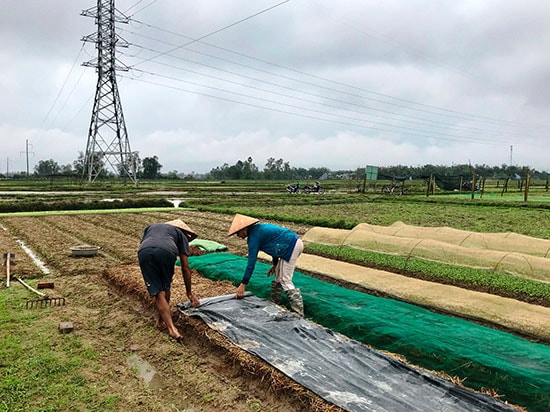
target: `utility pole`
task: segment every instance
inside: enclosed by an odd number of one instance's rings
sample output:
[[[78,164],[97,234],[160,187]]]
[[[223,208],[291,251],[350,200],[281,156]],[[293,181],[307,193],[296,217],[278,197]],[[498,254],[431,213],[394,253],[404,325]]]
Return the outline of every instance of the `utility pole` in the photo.
[[[30,175],[29,172],[29,153],[32,153],[34,156],[34,152],[29,152],[29,145],[32,146],[32,144],[30,145],[28,141],[28,139],[26,139],[26,145],[25,152],[20,152],[20,154],[25,153],[26,157],[26,175],[28,179]]]
[[[95,43],[98,52],[97,57],[82,64],[85,66],[94,67],[98,75],[94,104],[89,129],[82,178],[86,178],[89,183],[93,182],[103,171],[106,164],[110,165],[117,175],[123,177],[129,177],[133,182],[137,183],[134,163],[137,156],[131,152],[116,80],[116,70],[128,71],[128,67],[120,64],[116,57],[115,52],[116,47],[128,47],[128,43],[117,35],[115,31],[115,23],[128,23],[128,18],[115,9],[115,0],[97,0],[97,6],[83,11],[81,15],[94,18],[97,26],[97,32],[84,37],[82,41]]]

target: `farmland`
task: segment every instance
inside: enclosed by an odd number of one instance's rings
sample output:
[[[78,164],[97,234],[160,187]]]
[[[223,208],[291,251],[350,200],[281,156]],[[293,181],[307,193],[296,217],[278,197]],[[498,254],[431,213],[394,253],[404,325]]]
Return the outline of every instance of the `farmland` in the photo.
[[[3,251],[15,253],[17,262],[13,269],[14,274],[32,282],[43,279],[54,280],[56,287],[51,293],[67,299],[67,306],[35,311],[24,311],[24,303],[32,295],[15,282],[10,289],[1,288],[2,312],[7,325],[2,334],[2,366],[9,366],[9,381],[3,374],[2,389],[11,395],[5,400],[8,410],[216,410],[259,411],[338,410],[254,359],[238,353],[193,321],[180,320],[178,325],[187,338],[182,346],[154,328],[154,315],[137,267],[136,251],[143,228],[153,222],[182,218],[204,238],[226,244],[232,254],[246,255],[246,244],[236,237],[226,238],[227,229],[235,212],[249,214],[284,225],[303,235],[313,226],[351,228],[359,223],[389,225],[397,221],[420,226],[446,226],[481,232],[514,232],[550,240],[550,211],[543,200],[527,204],[516,200],[500,201],[488,198],[474,200],[415,197],[389,198],[376,195],[352,193],[352,187],[327,185],[329,190],[324,196],[305,195],[295,196],[281,193],[271,186],[226,186],[217,184],[215,188],[188,186],[180,189],[160,187],[135,193],[116,192],[38,195],[45,203],[74,197],[79,200],[124,197],[162,197],[181,201],[180,208],[122,211],[65,213],[3,214],[0,223],[4,229],[0,241]],[[200,298],[234,292],[234,286],[227,283],[215,284],[194,273],[195,288]],[[145,385],[134,367],[129,367],[127,360],[133,354],[155,366],[160,377],[154,385]],[[99,256],[91,258],[76,258],[70,255],[70,248],[81,243],[100,246]],[[17,240],[23,241],[40,259],[51,272],[45,275],[30,257],[21,250]],[[56,328],[60,321],[73,321],[75,329],[71,335],[59,335]],[[181,278],[176,276],[173,302],[184,301]],[[69,397],[55,384],[56,380],[75,395]],[[28,383],[24,378],[32,372],[39,384]],[[19,201],[32,201],[37,195],[24,194]],[[79,360],[78,364],[62,361],[64,357]]]

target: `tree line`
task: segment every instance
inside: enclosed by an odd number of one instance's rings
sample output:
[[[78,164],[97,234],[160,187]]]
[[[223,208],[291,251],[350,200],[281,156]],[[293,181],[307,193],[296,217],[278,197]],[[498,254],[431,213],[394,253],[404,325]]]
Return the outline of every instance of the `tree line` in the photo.
[[[212,180],[241,180],[245,179],[252,180],[302,180],[337,179],[356,179],[361,180],[365,178],[366,171],[364,167],[353,170],[339,170],[333,171],[325,167],[298,168],[292,167],[282,159],[269,158],[261,171],[254,163],[252,158],[248,157],[245,161],[239,160],[233,165],[225,164],[212,169],[205,177]],[[378,180],[396,180],[425,179],[432,175],[442,178],[464,177],[469,180],[475,171],[476,176],[488,179],[522,179],[528,171],[533,179],[548,179],[549,173],[535,170],[525,166],[512,166],[504,164],[500,166],[474,165],[465,164],[448,166],[444,165],[428,165],[419,166],[409,166],[401,165],[382,167],[378,167]]]
[[[78,158],[69,164],[61,165],[53,159],[41,160],[34,166],[33,170],[32,177],[48,177],[57,176],[80,177],[84,174],[85,160],[85,155],[80,151]],[[136,173],[138,178],[148,179],[165,178],[178,178],[177,171],[173,171],[167,174],[161,174],[161,165],[157,156],[147,157],[143,159],[136,158]],[[99,155],[94,161],[100,174],[104,177],[109,178],[121,177],[123,174],[122,170],[117,173],[109,169]],[[27,176],[26,172],[10,173],[10,178],[23,178]],[[0,177],[6,178],[6,175],[0,173]]]
[[[365,178],[366,171],[364,167],[357,168],[353,170],[339,170],[333,171],[326,167],[313,167],[307,168],[291,166],[289,162],[282,159],[269,158],[261,170],[250,156],[245,160],[238,160],[233,166],[227,163],[211,169],[208,173],[201,175],[193,173],[186,175],[179,174],[176,170],[166,173],[161,173],[162,165],[155,154],[154,156],[136,159],[136,170],[137,178],[146,179],[176,179],[180,178],[189,179],[226,180],[285,180],[290,181],[332,179],[354,179],[361,180]],[[503,164],[499,166],[460,164],[449,166],[428,164],[421,166],[411,166],[401,165],[378,167],[378,180],[394,180],[425,179],[431,175],[438,176],[439,179],[461,177],[468,179],[475,173],[478,177],[489,179],[523,179],[528,172],[532,179],[548,179],[550,173],[533,169],[526,166],[509,165]],[[80,152],[78,158],[70,164],[60,165],[53,159],[41,160],[34,166],[33,177],[45,177],[59,175],[81,177],[84,170],[84,154]],[[116,173],[107,169],[100,159],[97,159],[103,177],[117,177]],[[26,177],[26,173],[14,173],[9,176],[15,178]],[[0,174],[0,177],[7,177]]]
[[[289,162],[282,159],[269,158],[261,171],[253,162],[252,157],[248,157],[245,161],[238,160],[233,166],[226,163],[211,170],[205,177],[211,180],[289,180],[320,179],[325,176],[327,177],[331,172],[328,168],[324,167],[298,168],[290,166]]]

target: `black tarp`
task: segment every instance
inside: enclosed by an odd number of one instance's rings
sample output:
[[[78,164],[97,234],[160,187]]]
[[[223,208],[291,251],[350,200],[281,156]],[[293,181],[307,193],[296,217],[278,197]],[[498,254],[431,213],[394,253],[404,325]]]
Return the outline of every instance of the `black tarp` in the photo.
[[[247,294],[246,298],[238,300],[232,295],[203,299],[199,308],[190,308],[188,303],[178,305],[180,311],[186,315],[200,318],[213,329],[225,336],[242,349],[262,359],[289,377],[326,400],[348,411],[386,411],[390,412],[405,411],[515,411],[510,407],[493,397],[471,391],[433,374],[411,367],[405,363],[291,313],[265,300]]]

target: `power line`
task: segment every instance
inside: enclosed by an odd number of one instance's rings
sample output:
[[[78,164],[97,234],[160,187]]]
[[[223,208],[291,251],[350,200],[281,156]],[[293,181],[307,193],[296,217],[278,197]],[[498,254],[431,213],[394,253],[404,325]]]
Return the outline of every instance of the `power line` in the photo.
[[[404,120],[400,120],[401,122],[425,126],[431,126],[440,127],[445,126],[455,130],[479,134],[487,134],[500,136],[504,134],[510,135],[510,132],[504,133],[498,131],[475,128],[466,126],[462,127],[451,124],[429,119],[424,119],[416,117],[398,114],[391,112],[354,103],[319,95],[314,93],[299,91],[300,93],[321,99],[356,107],[368,110],[381,112],[414,119],[419,119],[424,121]],[[248,88],[282,97],[337,109],[359,114],[392,120],[398,120],[393,117],[370,113],[362,111],[354,110],[348,108],[290,95],[277,92],[259,87],[233,81],[191,70],[163,63],[155,62],[157,64],[173,68],[212,79],[239,86],[243,88]],[[140,72],[184,82],[188,81],[175,78],[156,73],[148,72],[138,69],[134,69],[134,71]],[[294,89],[276,83],[261,81],[261,82],[290,91],[294,91]],[[233,72],[228,72],[250,79],[260,81],[255,78],[238,74]],[[211,87],[197,83],[191,83],[199,86],[206,87]],[[219,69],[225,72],[225,70]]]
[[[278,109],[268,106],[244,102],[240,100],[232,99],[196,91],[144,80],[129,76],[121,76],[130,79],[156,85],[175,90],[183,91],[203,96],[254,107],[311,119],[321,120],[332,123],[343,124],[360,128],[396,133],[403,133],[405,130],[408,135],[439,139],[440,140],[460,141],[491,144],[500,143],[510,143],[493,140],[489,142],[446,133],[446,137],[442,137],[441,134],[434,131],[424,130],[401,126],[394,126],[374,121],[358,119],[353,117],[315,110],[290,104],[248,95],[242,93],[229,91],[215,87],[196,83],[168,76],[142,71],[142,73],[164,78],[175,81],[196,85],[213,90],[248,98],[266,103],[274,104],[293,109],[297,109],[316,114],[312,115],[301,114],[287,110]],[[343,119],[345,120],[333,120],[317,116],[318,115],[330,116]],[[356,123],[350,121],[370,124],[368,126]],[[400,131],[390,130],[391,126],[396,129],[400,129]],[[373,124],[382,126],[372,126]],[[427,135],[436,135],[431,137]]]
[[[369,113],[372,116],[421,125],[426,125],[430,124],[437,127],[446,126],[450,128],[466,131],[477,134],[481,133],[501,136],[504,135],[515,135],[512,131],[508,130],[504,131],[484,129],[478,127],[460,126],[450,123],[431,119],[424,117],[413,116],[397,112],[338,99],[288,87],[280,83],[276,83],[224,69],[193,60],[177,56],[172,56],[173,58],[205,67],[229,74],[241,77],[261,83],[276,87],[335,102],[393,116],[393,117],[377,114]],[[356,94],[349,93],[344,91],[331,88],[327,88],[310,82],[282,75],[257,68],[209,54],[190,49],[186,49],[187,51],[211,58],[230,63],[244,68],[251,69],[277,77],[335,92],[348,96],[356,100],[357,98],[391,104],[386,102]],[[232,84],[254,89],[269,93],[283,95],[279,93],[250,85],[235,82],[228,79],[213,76],[200,72],[165,63],[154,61],[153,63],[169,67]],[[286,95],[286,97],[302,100],[310,103],[321,104],[317,102],[293,96]],[[135,44],[133,45],[145,50],[155,53],[156,50]],[[439,113],[429,111],[429,113],[435,115],[442,115]],[[396,117],[410,119],[412,120],[397,119]],[[342,107],[337,108],[344,110],[350,110]],[[158,40],[146,36],[150,40]],[[140,35],[131,31],[130,33]],[[364,114],[368,113],[360,112]]]
[[[72,65],[63,82],[63,83],[50,107],[37,130],[42,130],[43,127],[51,113],[63,91],[71,74],[77,63],[84,48],[84,45],[82,45],[74,60]],[[77,85],[80,80],[80,78],[78,78]],[[64,107],[62,106],[59,110],[60,110]],[[76,83],[75,86],[76,88]],[[74,91],[74,86],[73,89]]]
[[[251,19],[257,16],[280,6],[284,4],[289,2],[291,0],[285,0],[275,5],[269,7],[251,15],[237,21],[221,28],[207,34],[191,41],[183,45],[178,46],[172,49],[140,62],[135,65],[140,64],[170,53],[171,53],[188,45],[206,38],[210,37],[214,35],[237,25],[243,22]]]
[[[500,125],[504,124],[517,127],[538,127],[542,128],[548,126],[524,123],[478,115],[430,105],[386,94],[344,83],[305,72],[286,66],[258,58],[239,52],[201,41],[209,35],[194,39],[176,32],[164,29],[133,19],[132,20],[147,27],[191,40],[189,42],[158,54],[158,55],[142,61],[137,64],[155,59],[158,57],[169,54],[176,50],[184,48],[194,43],[198,43],[242,57],[291,72],[335,85],[348,88],[388,99],[397,102],[390,102],[383,100],[372,98],[345,92],[341,90],[325,87],[324,88],[329,91],[346,94],[350,96],[363,98],[380,103],[390,105],[396,107],[420,112],[465,120],[480,121],[487,122]],[[277,76],[290,80],[299,81],[305,84],[318,87],[318,85],[310,82],[301,81],[290,77],[277,74]],[[228,62],[250,68],[250,66],[233,62],[217,57],[212,57]],[[256,68],[255,70],[262,71],[273,74],[268,71]],[[185,49],[192,52],[201,53],[191,49]],[[406,105],[413,105],[419,107],[411,107]]]
[[[72,96],[83,76],[86,71],[87,70],[83,68],[79,77],[69,93],[66,97],[59,109],[57,115],[52,119],[52,123],[55,123],[59,115],[65,107],[67,103]]]
[[[151,2],[141,8],[136,11],[131,15],[128,17],[131,17],[142,11],[158,1],[159,0],[152,0]],[[132,6],[127,9],[127,10],[123,12],[123,14],[128,15],[128,11],[136,7],[145,0],[140,0]]]

